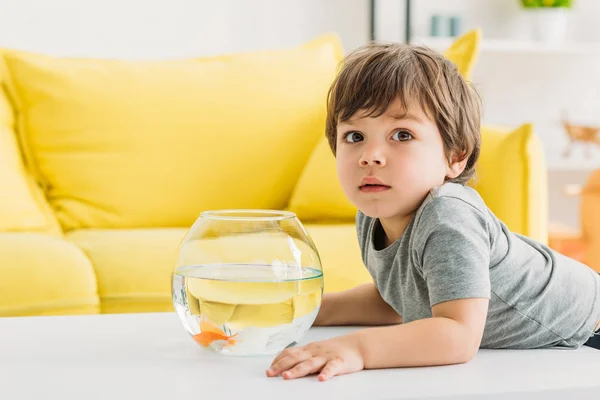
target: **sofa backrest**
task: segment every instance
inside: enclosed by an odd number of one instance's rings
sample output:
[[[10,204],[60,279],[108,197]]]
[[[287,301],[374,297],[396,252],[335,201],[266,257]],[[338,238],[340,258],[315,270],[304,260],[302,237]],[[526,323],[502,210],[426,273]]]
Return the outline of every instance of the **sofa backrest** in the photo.
[[[36,184],[32,176],[23,163],[21,153],[15,133],[15,128],[14,108],[9,100],[7,90],[8,86],[6,69],[0,56],[0,232],[19,232],[23,231],[40,232],[60,235],[61,231],[53,214],[40,189]]]
[[[17,51],[6,51],[4,57],[10,76],[17,116],[18,134],[36,178],[42,183],[47,197],[64,229],[86,228],[127,228],[173,226],[190,226],[203,210],[229,208],[284,208],[310,154],[323,133],[326,94],[342,55],[339,39],[334,35],[326,35],[294,48],[196,59],[161,61],[135,61],[59,58]]]

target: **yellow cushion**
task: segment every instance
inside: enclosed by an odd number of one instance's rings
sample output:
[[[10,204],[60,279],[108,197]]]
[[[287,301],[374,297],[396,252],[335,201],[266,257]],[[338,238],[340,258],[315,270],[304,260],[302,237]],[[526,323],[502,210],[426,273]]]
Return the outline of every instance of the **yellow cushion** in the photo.
[[[325,116],[324,99],[342,53],[340,42],[336,35],[326,35],[304,45],[293,48],[190,60],[152,61],[129,61],[59,58],[7,50],[5,57],[20,110],[19,131],[38,177],[47,189],[47,196],[65,230],[84,227],[111,228],[189,226],[203,210],[219,208],[283,208],[287,203],[297,179],[323,131]]]
[[[102,313],[154,312],[165,311],[173,311],[171,296],[171,276],[177,261],[178,247],[187,230],[182,228],[154,229],[111,230],[84,229],[67,232],[66,238],[84,251],[92,262],[97,278]]]
[[[29,231],[49,233],[59,235],[60,229],[56,219],[52,213],[40,189],[35,183],[32,176],[24,167],[14,131],[14,112],[6,94],[4,78],[6,74],[0,58],[0,232],[15,231]]]
[[[477,60],[479,45],[481,38],[481,32],[479,29],[475,29],[466,33],[455,40],[449,48],[443,53],[445,57],[455,64],[460,74],[466,79],[470,79],[471,73]]]
[[[345,196],[337,177],[335,159],[330,149],[326,138],[322,138],[310,158],[295,188],[287,209],[296,213],[301,220],[315,222],[321,220],[354,220],[356,209]],[[448,59],[456,64],[460,73],[468,79],[475,63],[481,34],[479,30],[473,30],[458,38],[444,54]]]
[[[80,249],[62,239],[35,233],[0,233],[0,316],[49,315],[84,314],[93,314],[99,312],[96,279],[92,266]]]
[[[328,225],[322,224],[305,224],[306,229],[311,236],[318,250],[323,268],[325,293],[336,292],[346,290],[358,285],[365,283],[372,282],[372,278],[363,263],[357,238],[356,227],[354,223]]]
[[[504,222],[511,231],[526,235],[543,243],[547,243],[547,219],[548,215],[547,196],[547,173],[545,166],[543,147],[539,139],[534,133],[531,124],[525,124],[514,130],[502,128],[486,127],[482,128],[482,146],[481,153],[477,166],[477,178],[473,185],[497,217]]]
[[[357,210],[344,193],[337,175],[335,158],[331,150],[327,139],[323,138],[318,143],[299,179],[289,204],[286,209],[295,213],[302,222],[308,221],[313,222],[337,220],[342,221],[354,220]]]

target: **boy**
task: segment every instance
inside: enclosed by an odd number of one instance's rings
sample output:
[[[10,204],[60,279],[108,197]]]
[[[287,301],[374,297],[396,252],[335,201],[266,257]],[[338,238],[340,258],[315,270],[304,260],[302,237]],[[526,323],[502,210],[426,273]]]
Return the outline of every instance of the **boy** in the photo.
[[[324,296],[315,325],[380,325],[327,340],[285,350],[274,359],[267,375],[291,379],[319,372],[319,381],[368,368],[427,366],[462,363],[472,360],[479,348],[531,348],[554,347],[577,348],[584,344],[594,345],[594,334],[600,327],[600,277],[588,267],[553,251],[546,246],[509,231],[486,206],[475,190],[465,185],[473,176],[480,148],[480,106],[477,94],[461,77],[453,64],[437,53],[426,48],[394,44],[364,46],[347,57],[329,92],[326,134],[336,159],[339,178],[345,193],[358,208],[357,231],[363,260],[375,283]]]

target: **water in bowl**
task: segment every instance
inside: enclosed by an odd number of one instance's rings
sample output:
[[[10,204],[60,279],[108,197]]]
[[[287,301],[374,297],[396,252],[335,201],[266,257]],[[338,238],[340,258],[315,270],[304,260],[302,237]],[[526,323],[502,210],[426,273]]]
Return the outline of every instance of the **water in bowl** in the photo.
[[[172,278],[174,304],[178,315],[187,330],[198,344],[208,350],[222,354],[235,355],[262,355],[278,353],[291,343],[298,341],[311,326],[315,319],[321,303],[323,287],[323,273],[316,269],[277,265],[229,265],[206,265],[182,267],[176,269]]]

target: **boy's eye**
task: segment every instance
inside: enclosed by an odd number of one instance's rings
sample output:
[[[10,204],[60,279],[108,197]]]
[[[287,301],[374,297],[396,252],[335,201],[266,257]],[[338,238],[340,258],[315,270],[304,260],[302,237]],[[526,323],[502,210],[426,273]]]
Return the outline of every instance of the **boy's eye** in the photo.
[[[362,134],[358,133],[360,132],[353,131],[345,134],[344,139],[347,142],[353,143],[356,142],[361,141],[363,138]]]
[[[412,139],[413,139],[413,137],[411,133],[405,130],[397,130],[393,135],[393,139],[399,141],[408,141]]]

